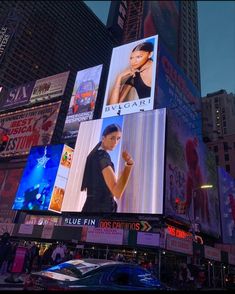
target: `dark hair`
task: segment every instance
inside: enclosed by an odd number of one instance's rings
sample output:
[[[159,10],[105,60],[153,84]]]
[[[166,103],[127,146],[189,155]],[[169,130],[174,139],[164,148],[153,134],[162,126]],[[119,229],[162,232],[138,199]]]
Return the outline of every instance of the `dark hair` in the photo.
[[[153,43],[149,42],[146,42],[142,43],[136,46],[132,51],[132,52],[137,51],[139,51],[152,52],[154,47],[153,48]]]
[[[112,125],[108,125],[104,130],[102,134],[102,136],[107,136],[109,134],[115,132],[119,132],[117,131],[121,132],[121,127],[117,124],[110,124]]]

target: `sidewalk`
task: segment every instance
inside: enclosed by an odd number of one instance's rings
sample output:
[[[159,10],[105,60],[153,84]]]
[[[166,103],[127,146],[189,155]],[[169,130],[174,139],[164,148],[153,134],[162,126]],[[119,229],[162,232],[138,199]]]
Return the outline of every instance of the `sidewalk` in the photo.
[[[29,274],[24,273],[20,274],[14,274],[14,278],[15,282],[14,283],[13,279],[11,283],[11,274],[9,273],[5,273],[7,274],[0,275],[0,290],[6,288],[23,288],[23,285],[25,280],[28,275]],[[6,278],[10,279],[8,280],[10,281],[5,281]]]

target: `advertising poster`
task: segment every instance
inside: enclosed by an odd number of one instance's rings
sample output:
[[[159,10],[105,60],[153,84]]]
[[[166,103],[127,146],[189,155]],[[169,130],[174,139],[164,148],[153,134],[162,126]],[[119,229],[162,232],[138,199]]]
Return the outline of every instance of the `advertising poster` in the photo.
[[[17,29],[20,19],[20,17],[19,16],[15,14],[14,10],[13,10],[9,12],[7,17],[4,23],[0,27],[0,65],[2,61],[12,39]]]
[[[46,77],[36,81],[30,100],[30,103],[32,103],[50,99],[62,96],[64,93],[66,86],[69,74],[69,71],[61,73],[52,76]]]
[[[27,248],[22,246],[18,246],[16,250],[12,267],[11,272],[14,273],[22,273],[24,270],[25,263],[25,259],[27,254]]]
[[[63,133],[63,139],[72,139],[76,138],[78,132],[79,126],[81,121],[91,120],[93,117],[94,110],[99,87],[100,80],[102,69],[102,64],[94,67],[89,68],[79,71],[77,74],[67,115],[65,122]]]
[[[81,241],[85,242],[96,243],[112,244],[117,245],[122,245],[123,243],[123,229],[109,229],[99,228],[87,227],[83,227],[82,230],[82,234]]]
[[[12,223],[14,220],[15,215],[15,211],[12,211],[12,205],[14,201],[15,196],[21,177],[23,170],[22,168],[19,168],[15,169],[0,169],[0,223]]]
[[[115,212],[122,213],[139,213],[162,214],[163,190],[164,156],[165,129],[166,109],[160,109],[151,111],[84,122],[81,123],[78,134],[72,163],[66,188],[62,207],[62,211],[72,211],[88,213],[90,212],[105,213]],[[132,164],[134,160],[133,166],[126,166],[126,162]]]
[[[165,189],[166,193],[165,202],[165,214],[175,218],[180,219],[191,225],[195,222],[200,225],[200,230],[217,236],[220,232],[219,217],[218,192],[216,188],[216,166],[214,157],[208,151],[202,140],[200,93],[196,89],[191,82],[183,73],[166,51],[165,51],[161,45],[160,49],[158,70],[158,88],[156,100],[159,107],[167,107],[167,125],[168,125],[166,137],[166,168]],[[214,185],[212,189],[201,189],[200,187],[206,184]]]
[[[50,143],[54,130],[61,103],[60,101],[58,102],[52,103],[24,110],[17,111],[10,113],[0,115],[0,137],[5,131],[9,138],[8,142],[4,149],[0,151],[0,157],[14,156],[19,155],[23,155],[27,154],[32,146],[39,145],[45,145]]]
[[[220,195],[220,203],[221,219],[222,233],[223,243],[231,244],[235,244],[235,179],[230,176],[223,168],[219,167],[218,168],[219,187]]]
[[[152,36],[152,37],[133,42],[113,49],[113,50],[104,101],[102,112],[102,118],[127,114],[148,110],[152,110],[154,105],[155,84],[156,76],[157,53],[158,47],[158,36]]]
[[[1,110],[8,108],[11,108],[27,104],[28,103],[32,93],[34,85],[35,85],[35,81],[31,82],[29,82],[20,86],[18,86],[12,89],[7,93],[3,102],[1,105]]]
[[[175,58],[177,58],[178,52],[178,42],[179,20],[179,1],[143,1],[144,5],[144,11],[142,19],[142,36],[146,38],[147,37],[158,34],[160,35],[162,40],[168,49]]]
[[[38,146],[32,147],[18,188],[13,206],[12,208],[16,210],[47,210],[50,202],[58,170],[62,152],[64,145],[51,145],[47,146]]]
[[[51,210],[57,212],[61,212],[61,209],[63,201],[66,186],[72,161],[73,155],[73,150],[70,146],[64,145],[64,148],[62,152],[60,163],[58,170],[54,188],[49,206],[49,210]]]

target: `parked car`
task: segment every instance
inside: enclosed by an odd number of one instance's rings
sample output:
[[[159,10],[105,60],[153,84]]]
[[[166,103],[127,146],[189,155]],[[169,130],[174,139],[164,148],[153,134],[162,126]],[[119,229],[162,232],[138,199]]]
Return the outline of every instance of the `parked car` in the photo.
[[[72,290],[76,291],[81,290],[145,290],[143,291],[152,290],[168,290],[168,288],[164,285],[154,276],[150,272],[136,264],[114,261],[98,259],[84,259],[82,260],[79,259],[75,260],[70,260],[36,273],[31,273],[24,283],[24,290]]]

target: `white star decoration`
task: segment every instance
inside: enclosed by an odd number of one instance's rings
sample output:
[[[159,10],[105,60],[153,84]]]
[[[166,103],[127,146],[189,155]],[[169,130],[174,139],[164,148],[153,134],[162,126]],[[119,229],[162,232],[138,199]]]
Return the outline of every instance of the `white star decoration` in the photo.
[[[41,166],[45,168],[46,168],[46,165],[50,158],[46,156],[47,150],[47,146],[45,146],[44,153],[44,155],[40,158],[37,159],[38,162],[37,167]]]

